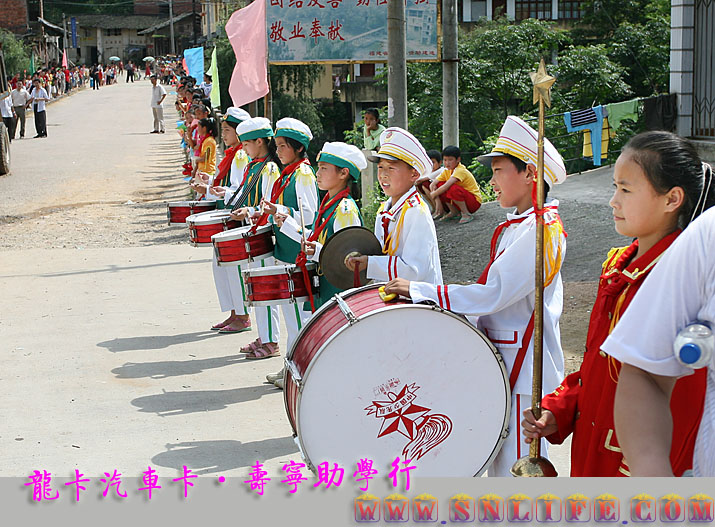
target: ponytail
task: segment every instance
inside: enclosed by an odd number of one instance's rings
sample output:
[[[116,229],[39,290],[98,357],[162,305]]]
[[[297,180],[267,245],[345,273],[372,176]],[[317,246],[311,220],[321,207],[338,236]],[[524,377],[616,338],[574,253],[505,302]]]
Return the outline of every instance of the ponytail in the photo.
[[[715,204],[715,182],[713,182],[713,171],[709,164],[702,162],[694,146],[688,141],[672,133],[664,131],[649,131],[637,135],[630,139],[622,152],[628,153],[633,161],[639,165],[658,194],[664,194],[676,186],[684,190],[684,201],[678,212],[678,224],[683,229],[702,212]]]

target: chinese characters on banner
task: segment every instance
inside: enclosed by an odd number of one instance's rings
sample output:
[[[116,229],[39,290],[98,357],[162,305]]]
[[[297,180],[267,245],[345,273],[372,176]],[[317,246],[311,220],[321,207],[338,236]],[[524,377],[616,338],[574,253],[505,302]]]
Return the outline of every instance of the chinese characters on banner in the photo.
[[[266,0],[266,25],[268,40],[269,59],[271,63],[312,62],[387,61],[387,0]],[[437,32],[437,0],[406,0],[407,34],[407,60],[435,60],[439,59]]]
[[[351,480],[363,492],[368,490],[370,481],[378,475],[378,470],[373,467],[373,459],[359,459],[355,465],[356,470],[341,467],[336,463],[323,462],[317,465],[317,481],[307,487],[330,489],[340,487],[344,477]],[[78,502],[87,489],[82,483],[88,484],[94,481],[75,469],[75,479],[54,487],[51,473],[45,470],[34,470],[24,485],[31,488],[33,501],[37,502],[57,500],[60,495],[59,489],[63,487],[71,487],[73,501]],[[290,493],[296,493],[299,485],[309,480],[306,464],[291,460],[281,467],[286,479],[278,479],[280,485],[286,485]],[[410,490],[410,471],[418,468],[410,460],[397,458],[391,463],[392,469],[388,476],[395,488],[401,487]],[[99,478],[103,490],[102,495],[105,499],[111,494],[120,498],[127,498],[128,494],[121,474],[115,469],[111,472],[104,472],[104,477]],[[262,496],[271,479],[261,462],[257,461],[250,467],[249,478],[243,482],[253,491]],[[155,470],[149,466],[142,474],[140,491],[145,491],[147,498],[151,501],[153,492],[163,488],[158,483],[159,479]],[[182,487],[184,499],[189,497],[189,489],[195,485],[191,480],[199,477],[188,468],[182,465],[182,475],[170,481]],[[221,475],[217,480],[223,484],[227,479]],[[127,478],[135,482],[137,478]]]

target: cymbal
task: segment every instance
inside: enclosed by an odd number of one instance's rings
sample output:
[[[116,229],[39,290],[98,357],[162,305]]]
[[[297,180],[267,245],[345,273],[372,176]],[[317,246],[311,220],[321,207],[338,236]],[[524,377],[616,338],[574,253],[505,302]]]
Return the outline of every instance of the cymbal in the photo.
[[[321,250],[319,262],[323,274],[330,284],[337,288],[345,290],[354,288],[354,272],[345,265],[345,260],[350,254],[355,252],[364,255],[382,255],[382,246],[372,231],[363,227],[353,226],[342,229],[329,238]],[[367,273],[364,269],[360,274],[361,285],[365,285],[367,281]]]

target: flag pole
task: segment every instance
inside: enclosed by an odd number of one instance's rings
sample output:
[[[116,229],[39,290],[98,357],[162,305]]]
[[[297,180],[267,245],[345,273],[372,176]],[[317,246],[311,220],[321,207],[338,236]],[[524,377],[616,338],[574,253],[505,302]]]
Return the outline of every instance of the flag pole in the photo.
[[[539,110],[538,123],[536,193],[535,213],[537,219],[536,230],[535,277],[534,338],[533,353],[532,394],[532,411],[537,421],[541,416],[541,403],[543,384],[543,353],[544,269],[544,219],[540,213],[544,206],[544,147],[545,125],[545,106],[551,106],[550,90],[556,79],[547,74],[544,60],[542,58],[537,72],[530,73],[534,89],[533,102],[538,104]],[[519,477],[556,477],[558,474],[552,463],[546,458],[541,456],[541,438],[536,438],[530,444],[529,455],[518,460],[511,469],[513,475]],[[517,416],[518,423],[522,416]]]

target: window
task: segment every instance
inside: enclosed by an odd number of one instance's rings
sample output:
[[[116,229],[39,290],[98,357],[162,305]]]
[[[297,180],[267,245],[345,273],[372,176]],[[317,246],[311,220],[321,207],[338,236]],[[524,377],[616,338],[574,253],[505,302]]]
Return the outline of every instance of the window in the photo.
[[[581,0],[559,0],[559,19],[580,19],[583,14],[583,10],[581,8]]]
[[[516,20],[523,20],[528,18],[551,19],[551,10],[552,4],[551,0],[546,1],[542,0],[516,0],[515,5],[515,16]]]
[[[121,36],[122,34],[122,30],[120,29],[105,29],[105,33],[104,31],[105,36]]]

